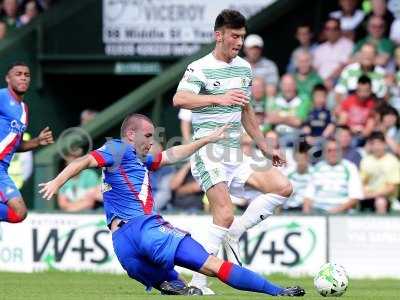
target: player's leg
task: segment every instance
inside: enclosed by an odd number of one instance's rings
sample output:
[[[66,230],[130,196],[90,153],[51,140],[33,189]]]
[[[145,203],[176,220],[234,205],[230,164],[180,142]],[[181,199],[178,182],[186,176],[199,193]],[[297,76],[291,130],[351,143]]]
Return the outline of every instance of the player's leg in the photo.
[[[178,273],[172,268],[163,268],[161,265],[154,262],[144,255],[138,245],[136,238],[138,238],[140,234],[140,229],[136,228],[135,224],[128,223],[114,232],[112,236],[114,251],[121,265],[125,270],[130,278],[140,282],[148,289],[155,288],[161,291],[161,284],[166,281],[170,282],[175,287],[175,291],[181,292],[186,290],[186,283],[180,279]]]
[[[277,295],[300,296],[304,295],[304,290],[297,287],[286,289],[272,283],[256,273],[242,267],[220,259],[207,253],[203,246],[189,236],[186,236],[181,242],[178,247],[175,254],[175,264],[201,273],[208,276],[218,277],[221,281],[234,288],[242,290],[262,293],[276,296]]]
[[[275,168],[273,167],[264,170],[251,172],[246,181],[245,180],[246,190],[254,191],[258,192],[251,195],[257,195],[250,202],[244,213],[240,217],[236,217],[229,229],[229,233],[226,238],[224,246],[228,255],[228,259],[240,265],[241,264],[239,250],[238,241],[242,234],[249,229],[273,214],[276,207],[283,204],[292,193],[292,186],[288,178]],[[241,175],[245,175],[246,171],[244,169]]]
[[[260,192],[260,193],[256,198],[252,200],[242,216],[235,219],[229,231],[229,235],[238,239],[247,230],[265,219],[269,216],[272,215],[276,207],[283,204],[291,194],[293,190],[290,182],[287,177],[283,175],[280,171],[275,168],[271,168],[265,171],[257,171],[252,173],[246,181],[246,185]]]
[[[209,201],[211,213],[213,217],[213,222],[207,230],[207,238],[201,241],[208,253],[217,254],[222,243],[234,218],[233,213],[233,206],[229,194],[227,184],[228,179],[223,165],[218,161],[212,158],[213,154],[210,154],[210,151],[219,151],[220,149],[216,147],[204,147],[191,158],[192,174],[199,183],[204,191],[205,191]],[[195,273],[190,284],[201,289],[204,294],[214,294],[211,290],[206,287],[207,283],[206,277],[201,274]]]
[[[1,178],[0,183],[0,222],[18,223],[23,221],[27,215],[27,209],[22,197],[18,189],[8,176]]]

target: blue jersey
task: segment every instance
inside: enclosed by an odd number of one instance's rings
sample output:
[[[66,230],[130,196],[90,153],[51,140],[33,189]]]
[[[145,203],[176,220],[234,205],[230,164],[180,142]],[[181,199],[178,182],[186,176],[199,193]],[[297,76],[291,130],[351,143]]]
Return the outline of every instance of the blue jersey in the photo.
[[[104,207],[108,225],[116,217],[123,220],[128,221],[136,217],[146,215],[151,216],[155,215],[153,201],[154,203],[149,176],[149,172],[157,169],[160,165],[162,154],[160,153],[154,157],[148,154],[144,162],[139,158],[134,147],[119,139],[114,139],[109,141],[102,147],[90,153],[95,158],[98,163],[99,167],[103,167],[103,185],[102,189],[103,193]]]
[[[23,134],[28,124],[28,109],[26,104],[15,99],[7,88],[0,89],[0,172],[2,171],[6,172],[7,170],[13,155],[18,148],[22,139]]]

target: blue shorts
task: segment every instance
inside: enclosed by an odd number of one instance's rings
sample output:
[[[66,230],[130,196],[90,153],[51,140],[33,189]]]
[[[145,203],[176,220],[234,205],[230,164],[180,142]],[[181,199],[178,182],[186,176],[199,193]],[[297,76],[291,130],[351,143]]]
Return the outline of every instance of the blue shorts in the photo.
[[[21,194],[17,187],[8,174],[4,172],[0,172],[0,202],[5,203],[14,198],[22,198]]]
[[[112,237],[114,250],[119,261],[130,277],[136,279],[148,288],[154,287],[156,288],[164,281],[170,281],[178,278],[178,273],[173,269],[176,250],[182,240],[188,233],[173,227],[159,216],[147,216],[135,217],[122,227],[113,233]]]

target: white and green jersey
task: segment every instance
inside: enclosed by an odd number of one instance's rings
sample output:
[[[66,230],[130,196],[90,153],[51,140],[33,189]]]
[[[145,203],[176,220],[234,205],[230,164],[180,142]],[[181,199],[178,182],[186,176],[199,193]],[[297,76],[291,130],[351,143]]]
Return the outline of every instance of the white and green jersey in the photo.
[[[288,171],[288,177],[293,187],[293,193],[284,204],[283,207],[285,209],[302,207],[304,201],[306,189],[311,179],[312,167],[308,167],[310,168],[304,173],[299,173],[296,168]]]
[[[350,199],[363,199],[362,185],[360,176],[356,166],[348,160],[342,159],[337,165],[329,165],[326,161],[322,161],[316,164],[311,174],[311,178],[306,190],[305,197],[312,200],[315,208],[323,210],[328,210],[336,207],[346,202]]]
[[[341,73],[337,84],[335,87],[335,92],[341,94],[347,94],[351,91],[356,90],[359,77],[363,74],[360,63],[354,63],[345,67]],[[385,69],[379,66],[375,66],[374,69],[366,74],[371,80],[372,86],[372,91],[377,97],[382,98],[386,95],[387,91],[387,87],[384,80],[386,73]]]
[[[196,94],[205,95],[221,95],[232,89],[242,89],[249,97],[251,92],[250,89],[252,78],[252,73],[250,64],[246,61],[238,56],[229,63],[224,62],[216,59],[212,53],[190,64],[178,86],[177,91],[189,91]],[[242,131],[241,117],[242,107],[238,105],[225,106],[219,105],[211,105],[192,109],[192,125],[194,134],[193,138],[196,139],[206,136],[213,130],[226,124],[230,124],[229,135],[227,139],[217,142],[225,147],[236,148],[240,148],[240,135]]]

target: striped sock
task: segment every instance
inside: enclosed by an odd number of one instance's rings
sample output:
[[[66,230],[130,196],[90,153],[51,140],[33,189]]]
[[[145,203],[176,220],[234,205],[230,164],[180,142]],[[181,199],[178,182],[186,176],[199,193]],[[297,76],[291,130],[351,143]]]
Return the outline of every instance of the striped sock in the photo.
[[[275,296],[279,294],[283,289],[283,288],[273,284],[267,280],[263,277],[254,272],[247,269],[231,263],[232,262],[225,261],[221,266],[218,272],[217,277],[222,281],[228,285],[234,288],[241,290],[256,292],[267,294]]]

